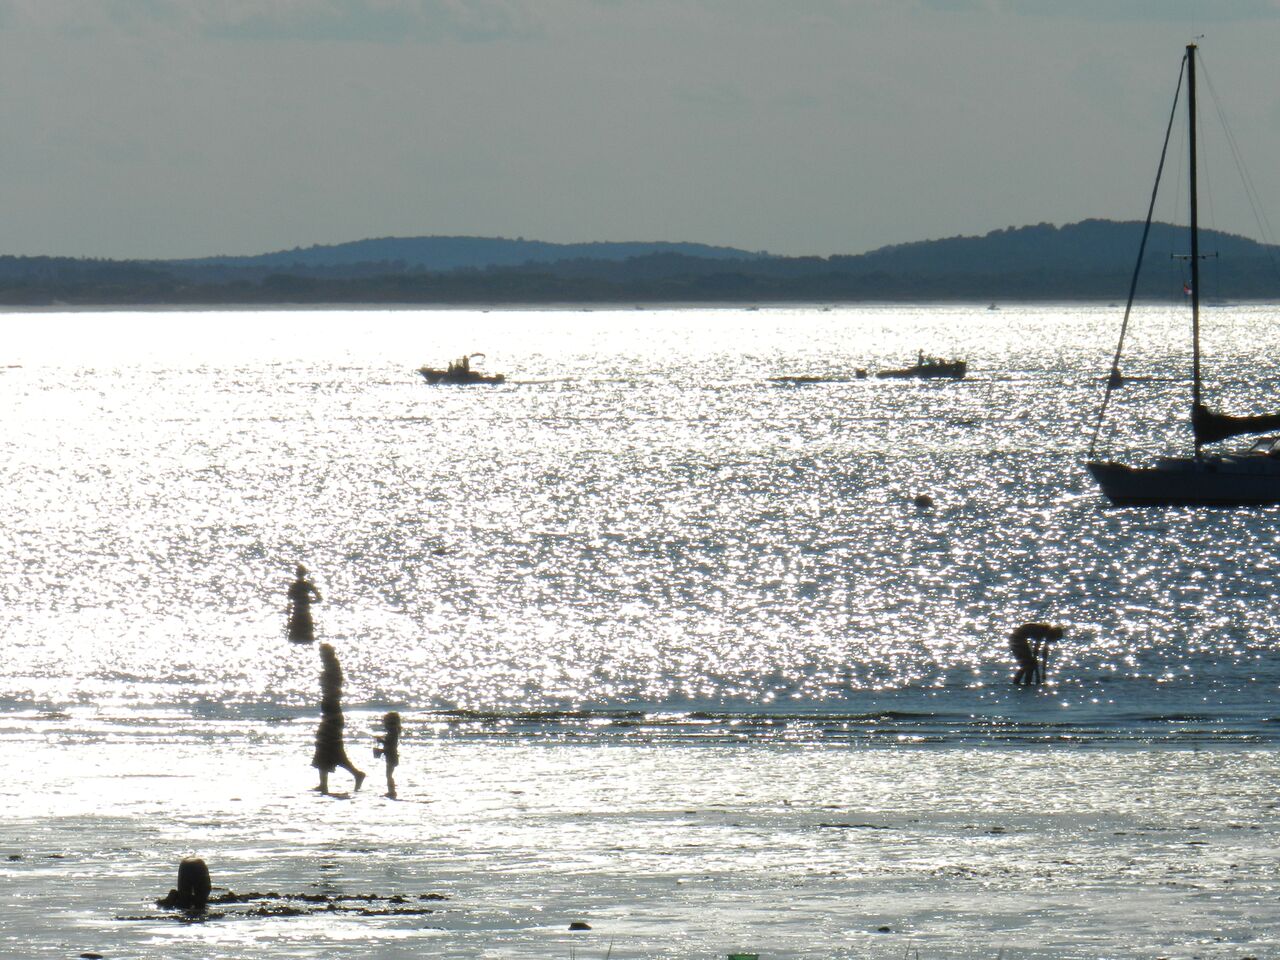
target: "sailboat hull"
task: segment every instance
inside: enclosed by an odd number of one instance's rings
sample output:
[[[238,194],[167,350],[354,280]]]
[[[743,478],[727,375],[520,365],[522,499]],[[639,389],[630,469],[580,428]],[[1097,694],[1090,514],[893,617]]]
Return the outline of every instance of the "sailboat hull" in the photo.
[[[1088,462],[1087,467],[1109,500],[1120,505],[1153,505],[1253,506],[1280,503],[1280,459],[1259,455],[1244,455],[1236,457],[1167,458],[1150,467],[1137,468],[1114,462]]]

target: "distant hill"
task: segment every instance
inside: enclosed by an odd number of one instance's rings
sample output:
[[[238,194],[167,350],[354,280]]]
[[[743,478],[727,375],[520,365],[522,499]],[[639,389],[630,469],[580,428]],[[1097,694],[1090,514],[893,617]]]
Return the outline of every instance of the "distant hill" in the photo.
[[[1088,220],[1059,227],[1049,224],[995,230],[983,236],[957,237],[888,246],[859,255],[785,257],[690,243],[605,243],[557,244],[496,238],[437,237],[367,240],[252,256],[163,261],[119,261],[45,257],[0,257],[0,304],[312,304],[335,303],[437,304],[865,302],[869,301],[1124,300],[1142,232],[1142,223]],[[1280,250],[1236,235],[1203,230],[1200,250],[1213,256],[1202,267],[1202,294],[1209,298],[1280,299]],[[1154,224],[1137,293],[1141,299],[1179,301],[1187,273],[1185,228]]]
[[[929,275],[952,274],[1005,274],[1056,267],[1071,272],[1131,270],[1141,241],[1142,223],[1091,219],[1059,227],[1049,223],[992,231],[983,236],[957,237],[887,246],[859,256],[830,258],[862,270],[878,270]],[[1270,257],[1280,251],[1244,237],[1213,230],[1201,230],[1201,250],[1220,255],[1221,259],[1237,261]],[[1172,255],[1188,253],[1187,228],[1153,222],[1143,269],[1169,263]]]
[[[310,269],[376,263],[398,264],[399,268],[446,272],[459,269],[510,266],[578,259],[617,261],[648,255],[665,254],[716,260],[755,260],[769,255],[739,249],[686,242],[600,242],[567,244],[518,239],[454,236],[426,236],[422,237],[368,239],[333,245],[321,245],[250,256],[220,256],[173,262],[190,266],[219,266],[284,269],[296,266]]]

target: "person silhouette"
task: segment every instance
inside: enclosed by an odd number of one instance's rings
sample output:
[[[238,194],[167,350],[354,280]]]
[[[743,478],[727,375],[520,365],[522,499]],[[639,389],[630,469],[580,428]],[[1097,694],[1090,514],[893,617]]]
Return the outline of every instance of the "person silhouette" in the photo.
[[[314,624],[310,608],[312,601],[321,602],[322,598],[319,591],[307,576],[308,572],[303,565],[297,564],[295,572],[295,579],[288,589],[289,606],[288,611],[288,638],[293,643],[310,643],[315,641]]]
[[[328,775],[340,767],[351,773],[355,781],[354,790],[359,791],[366,775],[352,764],[347,755],[343,741],[345,721],[341,706],[341,695],[344,677],[334,649],[329,643],[322,643],[319,647],[321,666],[321,719],[316,735],[315,748],[311,765],[319,771],[319,784],[316,789],[323,794],[328,794]]]
[[[1061,640],[1065,632],[1061,626],[1038,622],[1022,624],[1014,630],[1009,639],[1009,648],[1018,664],[1019,668],[1013,679],[1014,685],[1038,685],[1044,682],[1047,670],[1049,644]]]
[[[387,712],[382,719],[384,735],[376,737],[377,745],[373,751],[375,759],[384,758],[386,768],[387,798],[396,799],[397,795],[393,774],[398,764],[398,745],[401,733],[401,719],[398,712]]]

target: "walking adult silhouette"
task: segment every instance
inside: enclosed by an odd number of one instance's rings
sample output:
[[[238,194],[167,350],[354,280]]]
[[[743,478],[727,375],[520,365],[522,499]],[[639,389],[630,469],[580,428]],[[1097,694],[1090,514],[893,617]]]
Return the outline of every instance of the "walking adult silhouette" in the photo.
[[[343,737],[345,722],[341,706],[341,695],[344,677],[334,649],[329,643],[322,643],[319,647],[321,666],[321,719],[317,731],[312,764],[319,772],[319,784],[316,789],[323,794],[328,794],[328,777],[338,766],[351,773],[355,780],[354,790],[359,791],[366,775],[352,764],[346,753]]]

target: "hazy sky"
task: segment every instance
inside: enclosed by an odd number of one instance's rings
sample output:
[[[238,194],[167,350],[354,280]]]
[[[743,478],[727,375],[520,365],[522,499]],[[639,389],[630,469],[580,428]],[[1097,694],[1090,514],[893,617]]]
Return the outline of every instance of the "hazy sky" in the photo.
[[[374,236],[444,234],[521,236],[549,240],[692,240],[792,254],[858,252],[891,243],[1039,222],[1143,216],[1184,43],[1201,33],[1204,61],[1264,205],[1280,227],[1280,0],[230,0],[0,0],[0,253],[164,257],[257,252]],[[1228,156],[1213,162],[1212,225],[1258,236]]]

